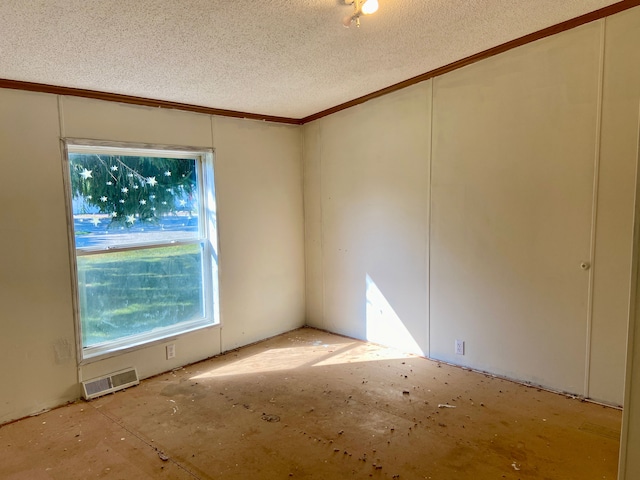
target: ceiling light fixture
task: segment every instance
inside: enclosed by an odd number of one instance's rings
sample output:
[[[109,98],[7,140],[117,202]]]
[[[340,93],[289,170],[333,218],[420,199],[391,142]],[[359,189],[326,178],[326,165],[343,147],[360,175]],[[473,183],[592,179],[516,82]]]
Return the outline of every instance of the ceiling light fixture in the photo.
[[[354,6],[354,12],[343,19],[343,25],[348,28],[351,24],[355,22],[356,26],[360,28],[360,16],[364,14],[364,15],[368,15],[374,13],[378,10],[378,0],[345,0],[345,4]]]

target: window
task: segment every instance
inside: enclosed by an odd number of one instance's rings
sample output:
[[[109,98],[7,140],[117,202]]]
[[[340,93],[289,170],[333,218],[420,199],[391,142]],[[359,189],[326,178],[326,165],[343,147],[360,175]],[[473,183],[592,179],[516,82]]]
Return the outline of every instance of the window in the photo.
[[[76,264],[77,323],[83,359],[99,356],[219,323],[217,259],[217,234],[212,152],[175,149],[153,149],[68,140],[66,144],[68,181]]]

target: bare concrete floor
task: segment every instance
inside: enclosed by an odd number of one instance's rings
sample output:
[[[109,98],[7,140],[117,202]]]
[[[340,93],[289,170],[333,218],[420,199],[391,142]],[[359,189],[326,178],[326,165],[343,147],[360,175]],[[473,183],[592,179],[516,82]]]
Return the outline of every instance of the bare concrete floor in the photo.
[[[393,350],[305,328],[143,382],[137,387],[88,402],[81,402],[0,427],[0,479],[13,480],[114,478],[119,479],[340,479],[344,478],[411,479],[548,479],[557,480],[616,479],[621,412],[417,357],[399,354]]]

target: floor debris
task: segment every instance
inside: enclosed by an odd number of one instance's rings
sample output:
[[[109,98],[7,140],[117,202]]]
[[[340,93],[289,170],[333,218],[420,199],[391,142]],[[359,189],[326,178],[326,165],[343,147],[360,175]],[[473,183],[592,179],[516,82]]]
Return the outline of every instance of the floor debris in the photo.
[[[621,412],[478,374],[417,357],[399,367],[409,357],[379,347],[311,329],[303,329],[197,364],[184,370],[143,381],[137,388],[57,409],[36,419],[30,418],[0,427],[0,478],[32,478],[49,468],[64,480],[82,480],[99,477],[130,478],[133,471],[135,480],[215,478],[227,480],[268,480],[290,478],[313,480],[353,478],[431,480],[467,479],[482,480],[538,478],[561,479],[616,478]],[[321,341],[337,353],[332,355],[321,347],[308,347],[313,341]],[[308,345],[296,345],[293,352],[289,343],[292,338],[304,338]],[[411,382],[398,376],[412,367]]]
[[[274,423],[275,422],[280,422],[280,416],[271,414],[263,414],[261,418],[266,421]]]

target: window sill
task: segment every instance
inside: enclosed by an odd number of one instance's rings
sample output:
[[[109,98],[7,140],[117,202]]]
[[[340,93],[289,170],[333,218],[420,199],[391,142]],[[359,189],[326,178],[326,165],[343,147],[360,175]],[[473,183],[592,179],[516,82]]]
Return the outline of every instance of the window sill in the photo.
[[[82,366],[101,361],[107,359],[169,342],[177,339],[184,335],[198,331],[220,327],[220,323],[204,323],[200,321],[193,325],[181,325],[181,328],[176,330],[168,329],[164,332],[159,332],[155,335],[147,334],[134,339],[128,339],[128,341],[120,346],[112,342],[108,346],[100,347],[91,347],[84,349],[81,353],[81,359],[77,366]]]

